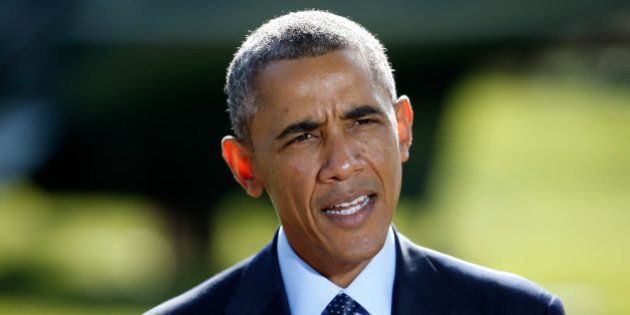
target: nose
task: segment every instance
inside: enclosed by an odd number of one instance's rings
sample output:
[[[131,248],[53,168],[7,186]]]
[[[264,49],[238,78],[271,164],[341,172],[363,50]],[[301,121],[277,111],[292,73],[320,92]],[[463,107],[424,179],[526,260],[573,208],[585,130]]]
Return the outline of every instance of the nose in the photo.
[[[343,181],[349,178],[355,173],[364,168],[364,162],[361,156],[357,153],[359,149],[350,139],[346,139],[342,136],[329,138],[326,144],[325,152],[325,158],[323,166],[318,174],[319,180],[322,182],[328,182]]]

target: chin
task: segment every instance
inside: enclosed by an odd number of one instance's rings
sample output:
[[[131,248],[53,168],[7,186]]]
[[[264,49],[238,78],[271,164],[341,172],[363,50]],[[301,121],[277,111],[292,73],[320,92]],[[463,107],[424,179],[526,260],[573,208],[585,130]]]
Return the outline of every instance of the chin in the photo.
[[[378,239],[367,239],[363,238],[356,242],[351,242],[340,248],[336,248],[335,253],[339,260],[349,263],[360,263],[369,260],[377,254],[380,250],[385,242],[385,238],[377,240]]]

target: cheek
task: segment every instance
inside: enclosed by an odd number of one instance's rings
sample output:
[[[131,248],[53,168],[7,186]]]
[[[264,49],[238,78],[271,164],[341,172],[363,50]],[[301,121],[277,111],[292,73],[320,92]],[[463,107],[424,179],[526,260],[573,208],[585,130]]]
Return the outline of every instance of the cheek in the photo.
[[[303,207],[304,204],[308,204],[315,177],[316,168],[313,158],[302,158],[298,155],[291,156],[272,160],[268,168],[270,170],[268,178],[268,191],[280,206],[285,206],[290,205]]]
[[[315,178],[315,170],[317,169],[311,159],[302,160],[297,158],[290,158],[276,161],[269,167],[275,171],[271,174],[271,179],[267,184],[267,191],[272,200],[280,218],[282,224],[295,230],[304,231],[312,230],[312,223],[313,221],[310,203],[313,193]]]
[[[378,135],[374,135],[368,139],[362,139],[361,152],[362,156],[369,164],[381,181],[385,190],[390,190],[397,191],[401,177],[402,169],[401,171],[400,155],[397,144],[395,134],[391,133],[382,133]],[[387,193],[388,197],[391,194]]]
[[[399,153],[396,134],[389,128],[384,126],[384,128],[371,133],[367,133],[361,136],[360,142],[361,144],[360,151],[367,159],[377,161],[379,165],[382,164],[388,164],[392,158],[397,157]]]
[[[303,152],[295,152],[297,153],[285,154],[281,157],[276,158],[273,162],[272,169],[276,169],[274,176],[297,181],[302,181],[311,178],[312,174],[316,169],[315,165],[316,163],[316,153],[312,152],[305,153]]]

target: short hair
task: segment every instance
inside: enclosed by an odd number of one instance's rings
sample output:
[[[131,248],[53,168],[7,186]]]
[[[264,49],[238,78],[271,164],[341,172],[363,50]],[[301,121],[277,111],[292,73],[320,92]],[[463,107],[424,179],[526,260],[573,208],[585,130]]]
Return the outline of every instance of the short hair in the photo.
[[[228,68],[225,88],[229,113],[233,131],[237,137],[249,143],[250,139],[250,124],[259,107],[256,98],[256,82],[258,73],[272,61],[297,59],[305,57],[316,57],[335,51],[345,49],[357,49],[365,58],[369,67],[374,82],[387,93],[394,103],[396,94],[393,72],[386,55],[384,47],[376,37],[360,25],[346,18],[324,11],[309,10],[290,13],[270,20],[249,34],[236,53]]]

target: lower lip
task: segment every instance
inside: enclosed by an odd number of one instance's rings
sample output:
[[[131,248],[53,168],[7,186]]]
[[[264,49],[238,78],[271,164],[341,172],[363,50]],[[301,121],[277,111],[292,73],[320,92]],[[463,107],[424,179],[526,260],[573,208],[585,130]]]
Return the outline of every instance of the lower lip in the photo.
[[[354,213],[349,215],[343,215],[322,211],[321,213],[327,218],[334,224],[341,227],[348,228],[356,227],[361,225],[372,211],[376,197],[377,196],[373,195],[369,197],[370,199],[367,204],[360,209]]]

